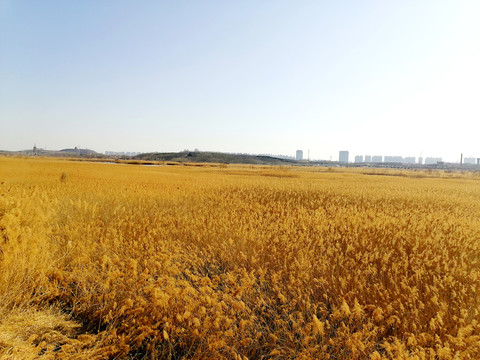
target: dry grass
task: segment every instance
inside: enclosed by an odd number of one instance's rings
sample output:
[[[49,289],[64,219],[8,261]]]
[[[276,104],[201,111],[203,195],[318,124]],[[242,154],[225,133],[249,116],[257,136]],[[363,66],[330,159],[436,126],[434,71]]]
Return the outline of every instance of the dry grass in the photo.
[[[403,172],[401,176],[369,176],[356,172],[266,167],[164,167],[126,166],[57,160],[0,158],[0,359],[62,358],[67,359],[206,359],[480,359],[480,182],[466,173],[454,180],[437,173],[437,178],[418,178],[416,173]]]
[[[0,324],[0,354],[2,354],[2,359],[33,359],[38,358],[40,353],[44,359],[53,358],[61,348],[65,354],[70,349],[70,354],[77,354],[82,351],[83,345],[73,338],[78,331],[79,324],[73,321],[55,309],[48,309],[36,310],[32,308],[26,309],[13,309],[3,315]]]

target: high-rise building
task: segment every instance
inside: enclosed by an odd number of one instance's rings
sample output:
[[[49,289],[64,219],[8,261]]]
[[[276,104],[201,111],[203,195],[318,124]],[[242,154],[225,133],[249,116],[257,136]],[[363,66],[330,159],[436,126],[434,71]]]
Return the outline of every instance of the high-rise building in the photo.
[[[385,156],[384,158],[384,162],[389,163],[403,163],[403,157],[399,156]]]
[[[427,157],[425,160],[425,164],[428,165],[437,164],[438,162],[442,162],[442,158]]]
[[[475,164],[476,160],[474,157],[465,157],[464,160],[464,164]]]
[[[344,163],[348,163],[349,156],[349,152],[347,151],[340,151],[339,154],[339,162]]]
[[[405,157],[404,159],[404,163],[409,164],[415,164],[415,157]]]
[[[303,160],[303,151],[301,150],[297,150],[296,153],[296,160],[299,161]]]
[[[421,165],[423,164],[423,159],[424,158],[420,157],[418,159],[418,164]]]
[[[372,162],[375,163],[381,163],[382,161],[382,156],[380,156],[376,155],[378,156],[373,156],[372,158]]]
[[[371,155],[366,155],[365,158],[365,162],[368,163],[372,161],[372,159]]]
[[[355,163],[362,163],[363,161],[363,155],[356,155],[355,158]]]

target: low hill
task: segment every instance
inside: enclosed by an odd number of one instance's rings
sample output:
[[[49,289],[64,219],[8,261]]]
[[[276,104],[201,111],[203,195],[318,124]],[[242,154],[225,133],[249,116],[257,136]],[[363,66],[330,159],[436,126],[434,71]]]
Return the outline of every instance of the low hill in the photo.
[[[91,149],[84,149],[74,148],[72,149],[64,149],[60,150],[61,153],[65,154],[76,155],[85,156],[89,156],[102,155]]]
[[[15,156],[34,156],[57,157],[67,157],[98,158],[102,158],[106,156],[95,151],[90,149],[70,148],[59,150],[47,150],[40,148],[36,148],[34,149],[23,150],[17,151],[4,151],[0,150],[0,155]]]
[[[171,153],[145,153],[135,156],[134,159],[143,160],[168,161],[185,162],[197,162],[216,163],[249,164],[282,165],[291,164],[295,164],[298,162],[294,160],[281,159],[269,156],[259,155],[234,154],[215,152],[193,152],[183,151],[185,152]]]

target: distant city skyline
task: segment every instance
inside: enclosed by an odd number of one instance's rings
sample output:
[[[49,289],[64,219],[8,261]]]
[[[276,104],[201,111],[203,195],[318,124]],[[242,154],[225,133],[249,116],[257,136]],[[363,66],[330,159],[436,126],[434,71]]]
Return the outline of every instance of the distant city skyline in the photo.
[[[369,155],[356,155],[354,159],[354,163],[389,163],[412,164],[417,164],[421,165],[423,164],[427,165],[436,164],[444,160],[440,157],[426,157],[425,160],[422,156],[417,158],[408,156],[406,157],[401,156],[377,155],[373,156]],[[466,157],[462,163],[469,164],[477,164],[477,158],[468,158],[468,163]],[[341,159],[341,151],[339,154],[339,162],[343,162]],[[460,164],[461,158],[458,161]]]
[[[307,151],[309,156],[306,160],[304,157],[304,150],[298,148],[294,154],[277,153],[228,152],[224,153],[239,154],[263,155],[295,160],[328,161],[337,161],[343,163],[392,163],[415,164],[435,164],[441,162],[471,164],[476,164],[480,161],[480,156],[464,156],[463,152],[456,160],[446,160],[441,157],[430,156],[428,157],[422,157],[391,155],[353,155],[353,162],[350,156],[350,151],[346,150],[340,150],[336,159],[332,158],[320,158],[310,157],[310,150]],[[79,145],[77,146],[64,147],[50,150],[81,149],[86,150],[86,149],[95,151],[101,154],[116,156],[134,156],[148,152],[130,151],[115,151],[111,150],[103,151],[97,151],[97,149],[87,148],[83,148]],[[155,152],[178,152],[187,151],[198,152],[203,151],[207,152],[212,151],[207,149],[203,150],[196,148],[192,150],[185,147],[185,149],[168,151],[152,151]],[[47,147],[40,147],[35,144],[32,151],[41,150],[47,150]],[[17,149],[15,150],[1,149],[0,150],[15,151],[27,151],[31,149]]]
[[[421,157],[439,157],[450,162],[458,162],[460,153],[469,158],[479,156],[480,110],[480,41],[480,2],[471,0],[445,1],[385,2],[370,0],[363,2],[262,1],[181,3],[138,1],[101,2],[89,0],[78,2],[54,0],[48,2],[4,0],[0,4],[0,150],[30,149],[34,145],[55,149],[77,146],[97,151],[144,152],[171,152],[191,148],[224,152],[295,154],[296,149],[310,149],[310,159],[337,159],[339,149],[349,149],[351,159],[355,154]]]
[[[365,162],[387,162],[384,158],[391,158],[390,162],[400,162],[398,158],[407,159],[405,163],[412,163],[411,159],[416,159],[417,164],[419,159],[438,159],[442,161],[453,163],[459,163],[461,155],[463,158],[463,163],[468,164],[476,163],[478,158],[480,158],[480,145],[478,152],[472,154],[458,153],[456,157],[452,156],[446,158],[442,156],[438,156],[432,152],[422,151],[419,156],[385,155],[379,155],[381,151],[373,151],[376,155],[356,153],[348,150],[349,162],[354,163],[357,156],[363,156]],[[156,152],[170,152],[193,151],[199,151],[199,149],[191,147],[185,147],[181,148],[164,150],[160,149],[152,151],[145,151],[113,150],[101,150],[91,147],[82,145],[53,147],[47,146],[36,146],[40,143],[34,143],[34,147],[41,149],[55,150],[59,150],[76,147],[85,149],[89,149],[107,155],[126,155],[131,156],[143,153]],[[235,151],[226,151],[207,148],[200,151],[212,151],[230,153],[263,155],[267,154],[280,156],[284,158],[296,159],[298,155],[298,151],[302,152],[302,159],[305,159],[305,150],[296,150],[292,153],[286,152],[280,152],[276,153],[271,151],[263,152]],[[339,161],[339,151],[336,151],[336,155],[330,155],[323,157],[317,156],[309,150],[310,160],[322,160]],[[24,148],[0,148],[0,150],[13,151],[17,151],[30,150],[32,146]],[[124,146],[124,148],[134,149],[132,147]],[[429,156],[424,156],[425,153],[432,154]]]

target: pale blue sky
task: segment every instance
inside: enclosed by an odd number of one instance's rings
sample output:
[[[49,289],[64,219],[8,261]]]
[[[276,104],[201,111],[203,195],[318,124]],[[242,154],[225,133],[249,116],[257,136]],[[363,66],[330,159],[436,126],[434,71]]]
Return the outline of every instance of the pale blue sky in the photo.
[[[460,155],[480,157],[480,0],[358,1],[76,1],[44,0],[40,1],[0,0],[0,150],[19,150],[36,146],[55,149],[79,146],[100,151],[175,151],[193,149],[232,152],[294,154],[296,149],[310,150],[311,158],[337,160],[339,150],[349,150],[351,155],[441,156],[448,161],[457,161]]]

